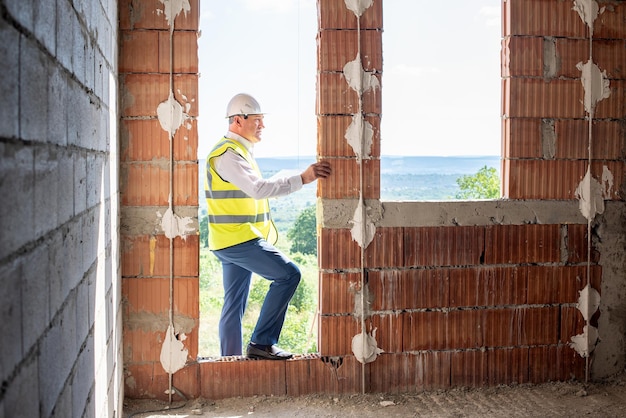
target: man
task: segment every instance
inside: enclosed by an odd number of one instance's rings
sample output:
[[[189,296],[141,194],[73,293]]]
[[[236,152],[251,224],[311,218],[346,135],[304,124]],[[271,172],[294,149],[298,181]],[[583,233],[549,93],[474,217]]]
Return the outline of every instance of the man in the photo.
[[[261,309],[257,323],[246,351],[248,357],[258,359],[285,360],[291,358],[292,354],[276,346],[281,332],[288,305],[301,279],[300,269],[274,246],[277,238],[277,231],[271,219],[268,198],[286,195],[301,189],[303,185],[329,176],[332,171],[328,162],[319,162],[311,165],[299,175],[273,180],[264,179],[253,156],[254,145],[260,141],[264,122],[259,103],[250,95],[241,93],[234,96],[228,104],[226,116],[229,122],[229,131],[214,147],[207,158],[205,185],[209,219],[209,248],[221,262],[223,268],[224,302],[219,325],[221,355],[226,356],[242,354],[242,318],[246,309],[252,272],[272,282]]]

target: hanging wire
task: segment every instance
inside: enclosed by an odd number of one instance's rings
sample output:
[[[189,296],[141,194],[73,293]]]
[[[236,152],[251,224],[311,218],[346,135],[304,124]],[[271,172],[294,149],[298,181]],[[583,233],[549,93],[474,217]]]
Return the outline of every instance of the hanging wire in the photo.
[[[362,242],[360,246],[360,282],[361,292],[360,296],[361,302],[360,317],[361,334],[362,342],[361,349],[365,350],[367,340],[365,316],[365,279],[366,275],[365,268],[365,241],[367,233],[366,226],[366,209],[363,198],[364,188],[364,174],[362,150],[364,149],[364,140],[363,131],[361,130],[359,138],[361,151],[358,155],[359,175],[359,206],[361,210],[361,236]],[[360,16],[357,16],[357,57],[360,61],[361,53],[361,39]],[[361,83],[359,87],[358,102],[358,111],[361,115],[363,111],[363,101],[362,97],[363,91],[363,77],[360,77]],[[361,366],[361,380],[362,392],[364,395],[366,390],[365,383],[365,359],[363,359]]]
[[[592,227],[592,217],[588,215],[587,224],[587,251],[586,274],[586,279],[587,283],[585,285],[591,285],[591,249],[592,241],[591,237]],[[595,106],[590,106],[588,118],[588,169],[591,178],[592,170],[592,128],[595,110]],[[592,27],[589,27],[589,59],[592,63],[593,39],[593,34]],[[585,383],[588,383],[589,377],[590,353],[588,353],[585,359]],[[586,346],[589,346],[589,334],[591,319],[588,311],[586,316],[587,336]]]
[[[166,337],[170,339],[173,332],[174,334],[173,305],[173,290],[174,274],[173,270],[174,262],[174,250],[173,245],[174,241],[174,237],[169,237],[169,326],[172,332]],[[169,165],[169,192],[168,203],[170,211],[173,215],[173,196],[174,184],[173,180],[174,164],[174,158],[173,154],[174,144],[174,135],[175,131],[170,130]],[[174,89],[173,84],[173,53],[174,45],[173,41],[174,29],[174,21],[171,22],[170,29],[170,56],[169,81],[170,93],[173,98],[173,93]],[[173,381],[173,373],[168,369],[168,399],[170,404],[172,403]],[[172,351],[170,346],[169,354],[170,366],[172,363]],[[170,105],[171,116],[171,120],[174,120],[173,112],[174,112],[173,106]],[[174,217],[172,216],[169,221],[174,222]]]
[[[297,140],[296,145],[297,157],[296,164],[299,169],[301,162],[300,160],[301,154],[300,148],[301,130],[300,93],[301,71],[301,47],[300,49],[301,31],[300,23],[301,15],[301,4],[302,0],[298,0],[297,3],[297,49],[297,69],[296,73],[297,83],[296,89],[297,97],[296,105],[297,119]],[[311,346],[311,342],[313,335],[315,325],[317,321],[317,317],[319,313],[319,291],[318,294],[318,298],[317,307],[314,313],[309,331],[307,337],[307,341],[306,346],[308,350]],[[319,279],[318,281],[318,288],[319,286]]]
[[[297,84],[296,89],[297,98],[296,105],[297,119],[296,117],[297,129],[297,140],[296,144],[297,148],[297,166],[300,167],[300,124],[301,120],[300,109],[300,72],[301,68],[300,51],[300,41],[301,37],[300,30],[300,4],[302,0],[298,0],[297,3],[297,36],[296,40],[297,42],[297,63],[296,80]]]

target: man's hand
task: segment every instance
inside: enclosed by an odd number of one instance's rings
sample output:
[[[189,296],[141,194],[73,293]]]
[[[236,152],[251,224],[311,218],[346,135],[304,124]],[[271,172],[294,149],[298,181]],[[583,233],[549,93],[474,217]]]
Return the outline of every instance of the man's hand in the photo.
[[[301,173],[301,176],[303,184],[307,184],[312,182],[319,178],[327,178],[331,173],[331,167],[329,163],[325,161],[320,161],[309,166],[305,171]]]

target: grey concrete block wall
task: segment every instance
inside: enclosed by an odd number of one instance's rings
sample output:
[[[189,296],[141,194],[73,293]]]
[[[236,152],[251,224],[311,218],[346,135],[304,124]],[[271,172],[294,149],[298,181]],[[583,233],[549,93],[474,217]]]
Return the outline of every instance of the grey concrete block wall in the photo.
[[[122,388],[121,297],[118,221],[119,217],[117,75],[117,0],[0,0],[0,86],[4,98],[0,102],[0,287],[0,332],[3,336],[0,343],[0,418],[22,416],[97,417],[122,416]]]

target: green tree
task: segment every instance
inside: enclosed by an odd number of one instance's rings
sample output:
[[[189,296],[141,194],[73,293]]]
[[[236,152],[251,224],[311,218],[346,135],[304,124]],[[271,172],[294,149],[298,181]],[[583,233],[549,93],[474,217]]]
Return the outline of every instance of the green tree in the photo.
[[[298,313],[302,312],[313,311],[315,310],[314,289],[312,289],[310,285],[306,280],[302,280],[297,288],[295,293],[290,302],[290,306],[293,306]]]
[[[313,296],[313,291],[307,281],[303,280],[299,285],[294,296],[289,305],[284,324],[280,337],[280,344],[295,352],[306,353],[315,352],[316,348],[315,343],[315,338],[311,338],[309,334],[315,311],[315,304]],[[252,282],[249,296],[249,300],[242,324],[244,341],[249,341],[252,334],[267,292],[271,282],[254,275]]]
[[[316,209],[315,205],[310,205],[301,211],[294,223],[293,227],[288,230],[287,236],[291,241],[292,243],[290,251],[294,253],[299,252],[303,254],[308,254],[317,255],[316,213]]]
[[[208,215],[207,217],[206,215],[201,218],[199,227],[200,229],[200,241],[203,246],[203,247],[207,248],[208,246]]]
[[[492,199],[500,197],[500,179],[495,168],[484,165],[475,175],[463,175],[456,180],[460,190],[456,195],[456,199]]]

